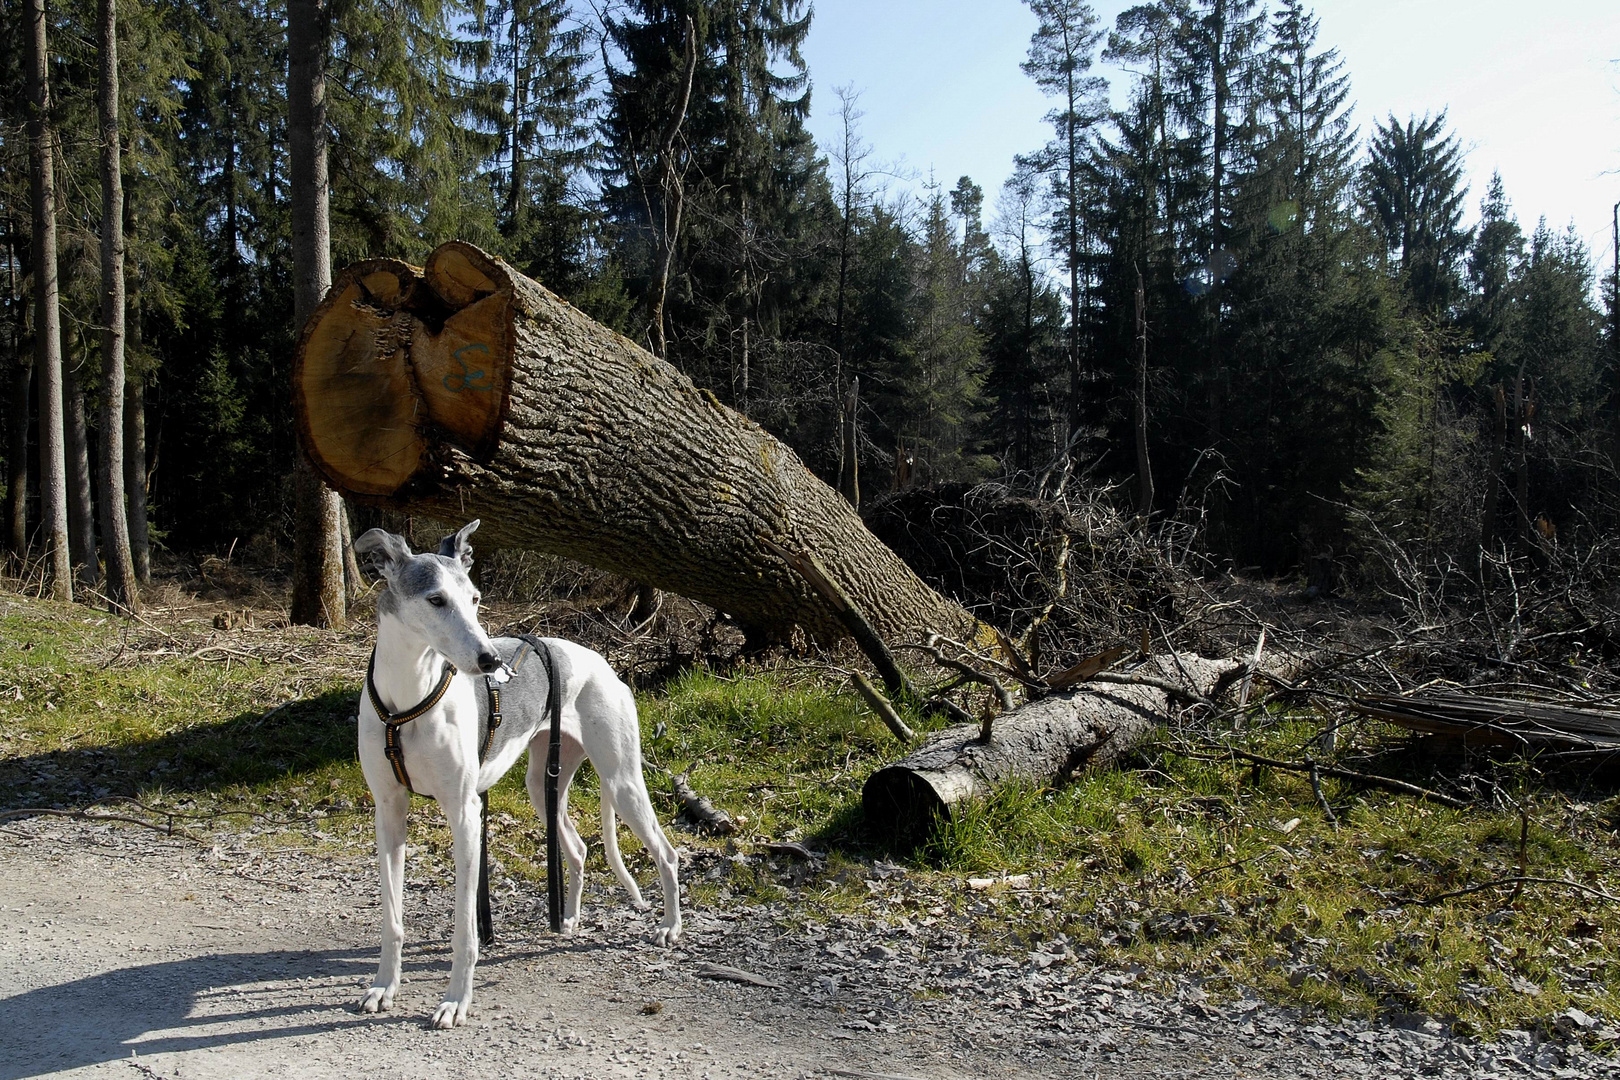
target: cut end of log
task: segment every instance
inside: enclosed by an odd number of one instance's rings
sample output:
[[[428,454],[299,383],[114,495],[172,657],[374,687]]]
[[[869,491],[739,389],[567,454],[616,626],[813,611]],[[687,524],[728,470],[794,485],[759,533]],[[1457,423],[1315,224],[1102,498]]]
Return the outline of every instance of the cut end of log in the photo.
[[[509,397],[513,294],[509,270],[467,243],[453,242],[436,249],[423,270],[395,260],[372,260],[351,266],[341,275],[304,330],[294,363],[295,410],[304,444],[316,467],[336,490],[386,497],[400,490],[434,455],[435,443],[447,442],[478,460],[488,454],[499,436]]]
[[[893,839],[900,847],[913,847],[926,841],[939,820],[949,821],[955,799],[947,800],[931,781],[931,774],[902,767],[890,766],[873,773],[864,785],[862,798],[864,815],[869,828],[875,833]]]

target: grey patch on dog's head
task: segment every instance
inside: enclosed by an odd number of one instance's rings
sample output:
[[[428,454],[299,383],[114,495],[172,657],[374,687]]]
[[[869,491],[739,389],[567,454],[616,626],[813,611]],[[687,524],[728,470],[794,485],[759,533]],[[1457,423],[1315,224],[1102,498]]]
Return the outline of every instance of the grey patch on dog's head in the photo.
[[[398,592],[401,596],[412,597],[426,594],[438,588],[445,568],[434,558],[414,557],[405,564],[401,570],[390,583],[392,591]]]
[[[440,556],[458,561],[464,568],[470,568],[473,562],[472,549],[469,540],[470,535],[478,529],[482,519],[474,519],[453,535],[444,537],[440,542],[438,552]]]

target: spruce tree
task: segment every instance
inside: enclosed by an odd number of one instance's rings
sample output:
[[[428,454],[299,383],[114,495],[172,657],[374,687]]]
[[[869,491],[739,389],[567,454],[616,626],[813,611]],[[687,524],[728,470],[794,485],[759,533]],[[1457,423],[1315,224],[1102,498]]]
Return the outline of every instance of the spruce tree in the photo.
[[[1088,74],[1103,35],[1091,5],[1083,0],[1025,0],[1039,21],[1023,69],[1045,93],[1059,101],[1046,118],[1055,130],[1055,140],[1030,160],[1049,178],[1053,202],[1053,237],[1068,278],[1068,412],[1071,431],[1079,426],[1082,390],[1084,301],[1082,289],[1086,248],[1083,168],[1089,134],[1103,114],[1104,79]]]
[[[568,24],[570,13],[566,0],[502,0],[490,14],[494,45],[488,77],[506,84],[499,149],[506,163],[495,169],[503,254],[519,269],[567,298],[583,286],[589,210],[579,189],[597,153],[590,122],[594,104],[589,85],[586,27]]]
[[[35,308],[35,366],[39,389],[40,491],[47,564],[53,597],[70,602],[73,597],[73,573],[69,544],[67,467],[64,422],[62,337],[60,327],[57,237],[57,194],[54,164],[56,137],[48,39],[48,16],[45,0],[28,0],[24,9],[28,103],[27,107],[32,219],[32,256]]]
[[[1445,129],[1446,112],[1435,115],[1400,123],[1392,116],[1375,127],[1362,173],[1362,195],[1369,217],[1382,236],[1386,250],[1395,257],[1404,292],[1419,310],[1444,315],[1459,296],[1459,271],[1471,237],[1461,224],[1466,189],[1462,173],[1462,149]]]
[[[121,150],[117,0],[98,0],[99,94],[102,212],[101,218],[102,370],[98,472],[104,545],[107,562],[107,592],[109,600],[129,611],[139,610],[139,596],[128,531],[124,482],[125,311],[124,205]]]

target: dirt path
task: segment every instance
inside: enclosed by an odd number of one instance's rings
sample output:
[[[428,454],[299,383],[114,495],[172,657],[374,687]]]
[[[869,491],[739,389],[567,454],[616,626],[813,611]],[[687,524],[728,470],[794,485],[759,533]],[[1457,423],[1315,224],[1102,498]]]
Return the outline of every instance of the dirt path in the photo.
[[[1548,1057],[1548,1046],[1480,1048],[1418,1032],[1318,1023],[1249,1000],[1212,1008],[1194,990],[1173,1000],[1132,992],[1130,974],[1089,971],[1073,960],[1033,955],[1027,965],[979,954],[964,943],[849,923],[785,932],[780,913],[693,911],[681,948],[661,951],[644,942],[651,923],[609,895],[587,895],[586,933],[561,941],[514,912],[530,904],[509,896],[498,902],[501,938],[480,963],[472,1023],[447,1033],[423,1027],[447,980],[448,889],[427,881],[408,885],[407,977],[392,1014],[372,1018],[354,1011],[376,963],[376,886],[366,862],[297,855],[247,862],[241,849],[204,850],[132,829],[46,820],[7,825],[0,837],[0,1079],[42,1076],[354,1078],[541,1077],[571,1078],[880,1077],[928,1080],[992,1077],[1485,1076],[1526,1074],[1539,1062],[1573,1076],[1612,1075],[1608,1063]],[[775,988],[716,981],[706,963],[747,970]]]

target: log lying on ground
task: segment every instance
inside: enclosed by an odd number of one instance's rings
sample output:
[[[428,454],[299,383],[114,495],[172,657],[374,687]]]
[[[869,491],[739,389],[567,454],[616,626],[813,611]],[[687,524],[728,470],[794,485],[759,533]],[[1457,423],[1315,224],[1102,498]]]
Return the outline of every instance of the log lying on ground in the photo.
[[[1369,695],[1352,700],[1351,709],[1385,719],[1411,730],[1450,739],[1466,747],[1499,747],[1580,757],[1594,755],[1611,758],[1620,751],[1620,710],[1570,703],[1538,701],[1450,692],[1417,696]]]
[[[907,757],[872,774],[863,789],[863,808],[869,826],[906,844],[924,840],[936,816],[950,817],[963,802],[985,797],[1002,785],[1017,781],[1044,784],[1068,782],[1079,769],[1112,765],[1170,718],[1173,703],[1215,697],[1249,668],[1241,660],[1212,660],[1189,654],[1153,657],[1107,682],[1089,682],[1075,690],[1029,703],[995,719],[988,742],[981,741],[979,724],[960,724],[941,731]]]
[[[883,637],[893,640],[940,632],[970,633],[976,624],[964,609],[934,592],[866,529],[850,506],[758,425],[721,404],[670,365],[594,321],[512,268],[465,243],[454,242],[435,249],[423,269],[386,259],[347,268],[303,331],[294,367],[295,409],[304,443],[317,467],[334,487],[353,496],[446,521],[483,518],[481,536],[497,544],[560,554],[710,604],[750,628],[778,635],[795,623],[823,641],[841,637],[845,628],[806,581],[759,541],[762,536],[791,551],[812,552]]]

